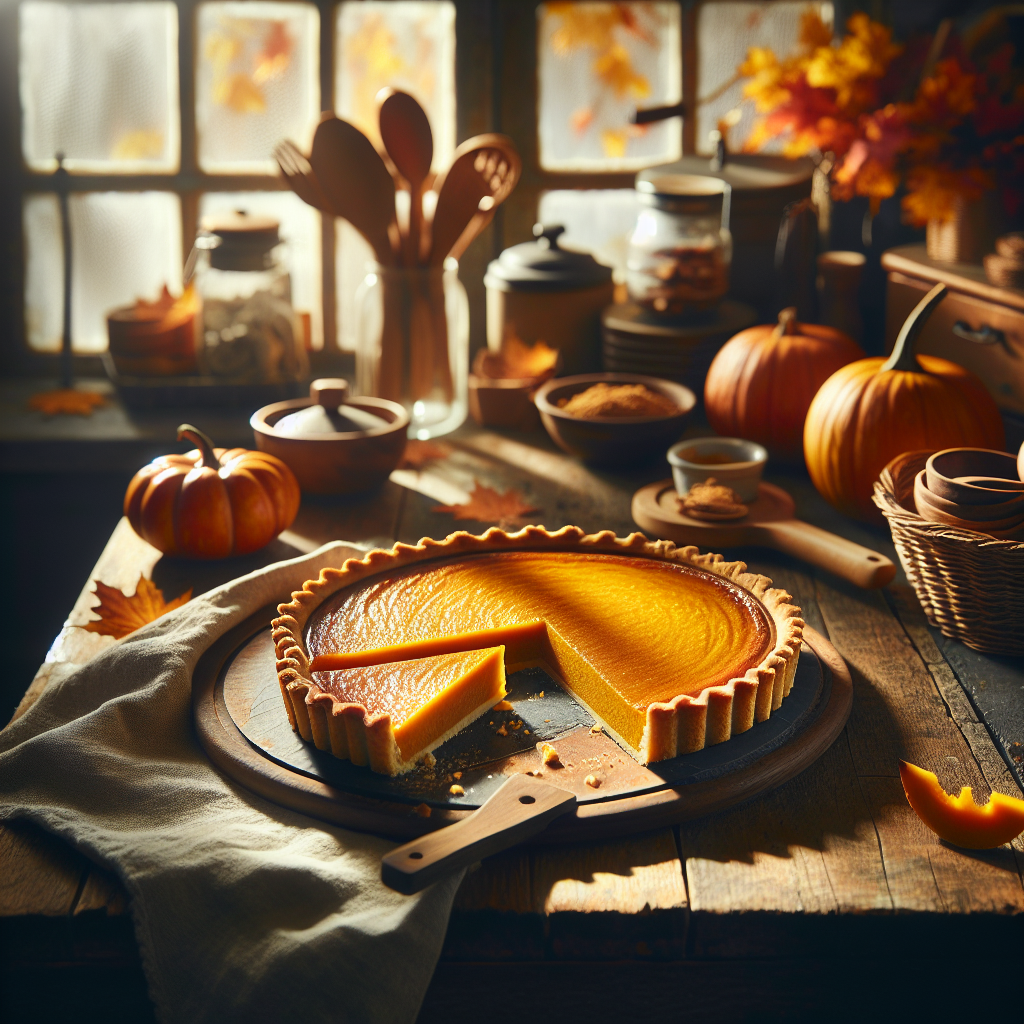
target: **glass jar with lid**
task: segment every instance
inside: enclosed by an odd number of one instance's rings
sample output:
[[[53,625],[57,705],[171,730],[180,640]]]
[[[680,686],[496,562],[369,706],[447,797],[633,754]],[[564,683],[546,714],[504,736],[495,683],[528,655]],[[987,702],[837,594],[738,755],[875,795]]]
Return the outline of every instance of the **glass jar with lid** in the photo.
[[[286,249],[279,236],[279,221],[238,211],[204,219],[196,246],[196,289],[202,305],[202,325],[198,334],[197,357],[201,373],[235,383],[273,383],[300,380],[309,373],[302,329],[293,308]]]
[[[636,187],[639,194],[640,210],[627,255],[627,287],[632,300],[659,316],[678,317],[712,308],[724,298],[729,288],[729,272],[732,256],[732,241],[728,226],[731,188],[728,183],[718,178],[699,175],[666,174],[638,180]]]

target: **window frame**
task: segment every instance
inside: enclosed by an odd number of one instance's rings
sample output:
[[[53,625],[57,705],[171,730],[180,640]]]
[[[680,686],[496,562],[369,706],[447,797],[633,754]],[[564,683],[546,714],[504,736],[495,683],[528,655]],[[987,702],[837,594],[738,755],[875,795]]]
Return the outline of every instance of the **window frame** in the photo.
[[[508,246],[531,239],[541,194],[548,190],[633,188],[636,172],[550,171],[540,166],[538,132],[537,9],[541,0],[455,0],[456,58],[456,142],[486,131],[504,132],[514,138],[523,158],[522,179],[487,229],[463,256],[460,274],[470,298],[472,348],[484,344],[485,298],[482,280],[488,263]],[[24,309],[24,240],[22,236],[22,196],[29,192],[57,193],[53,176],[29,171],[21,151],[21,117],[18,75],[18,3],[0,6],[0,108],[5,126],[0,131],[6,155],[0,157],[0,244],[7,255],[8,270],[0,284],[0,312],[9,327],[0,343],[0,356],[5,372],[56,375],[60,353],[34,352],[27,344]],[[187,252],[195,236],[201,194],[208,192],[287,190],[276,175],[210,174],[199,169],[196,148],[195,92],[197,9],[202,0],[174,0],[178,11],[179,102],[181,161],[177,174],[70,174],[68,191],[170,191],[180,196],[183,251]],[[336,228],[333,218],[322,216],[321,249],[324,350],[312,353],[314,369],[337,360],[336,281]],[[676,0],[680,8],[683,110],[693,110],[697,99],[696,27],[699,10],[707,0]],[[319,45],[321,110],[334,110],[335,22],[339,0],[304,0],[317,8],[321,20]],[[683,156],[696,154],[696,117],[683,116],[678,123]],[[75,374],[83,376],[104,376],[99,355],[74,354]],[[844,4],[835,0],[837,19]],[[135,0],[103,0],[112,3],[131,3]]]

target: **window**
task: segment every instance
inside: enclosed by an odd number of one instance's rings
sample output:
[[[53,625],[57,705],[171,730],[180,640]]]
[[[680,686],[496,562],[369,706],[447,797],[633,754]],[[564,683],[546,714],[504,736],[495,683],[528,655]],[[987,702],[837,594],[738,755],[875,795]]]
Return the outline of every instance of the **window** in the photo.
[[[181,285],[181,265],[201,217],[218,209],[243,207],[278,217],[291,249],[295,306],[309,314],[313,347],[351,347],[351,306],[369,251],[347,223],[324,218],[282,188],[270,151],[283,136],[307,147],[322,108],[330,107],[375,137],[375,95],[383,84],[413,92],[429,112],[435,140],[435,170],[444,166],[458,141],[483,131],[500,130],[513,137],[525,160],[522,181],[485,234],[464,256],[462,275],[470,294],[474,345],[483,341],[483,270],[504,246],[528,239],[537,218],[567,225],[566,243],[592,249],[607,263],[620,264],[634,214],[632,186],[636,169],[708,150],[708,132],[724,120],[731,148],[740,146],[751,121],[733,74],[748,45],[769,45],[782,54],[795,45],[802,13],[813,6],[831,18],[831,5],[792,0],[687,2],[677,0],[561,3],[524,0],[118,0],[112,2],[27,0],[0,10],[0,28],[21,152],[14,179],[19,211],[2,223],[23,272],[6,291],[23,310],[24,334],[7,343],[42,366],[59,347],[62,313],[62,248],[54,171],[58,151],[70,176],[70,219],[73,238],[73,343],[83,357],[104,350],[106,311]],[[628,122],[633,108],[680,103],[694,115],[637,127]]]

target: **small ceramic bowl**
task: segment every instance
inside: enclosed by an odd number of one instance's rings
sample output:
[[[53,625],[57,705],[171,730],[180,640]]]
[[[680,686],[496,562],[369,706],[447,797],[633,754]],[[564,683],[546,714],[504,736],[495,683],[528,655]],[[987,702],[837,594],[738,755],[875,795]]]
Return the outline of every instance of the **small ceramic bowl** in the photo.
[[[346,381],[325,379],[312,382],[310,398],[277,402],[257,410],[250,419],[258,449],[278,457],[293,470],[303,492],[315,494],[347,494],[363,492],[380,486],[401,461],[406,445],[409,415],[399,403],[371,397],[348,398]],[[386,421],[386,425],[358,431],[310,434],[302,437],[286,436],[275,430],[275,424],[287,415],[317,404],[336,410],[342,402]]]
[[[683,385],[659,378],[623,373],[594,373],[553,379],[541,386],[534,397],[543,425],[556,444],[570,454],[595,465],[620,466],[650,458],[677,439],[684,430],[686,418],[697,403],[695,394]],[[603,417],[583,418],[567,414],[558,404],[598,383],[617,384],[641,384],[667,397],[675,404],[677,411],[671,415],[654,417]]]
[[[743,503],[750,503],[757,499],[759,485],[768,454],[764,447],[754,442],[736,438],[700,438],[680,442],[669,449],[667,458],[671,466],[675,488],[680,496],[685,496],[693,485],[711,478],[735,491]]]
[[[470,414],[478,425],[520,431],[531,431],[540,428],[540,417],[532,395],[553,373],[546,374],[542,377],[512,377],[492,376],[496,361],[488,350],[484,349],[477,353],[468,382],[468,398]]]

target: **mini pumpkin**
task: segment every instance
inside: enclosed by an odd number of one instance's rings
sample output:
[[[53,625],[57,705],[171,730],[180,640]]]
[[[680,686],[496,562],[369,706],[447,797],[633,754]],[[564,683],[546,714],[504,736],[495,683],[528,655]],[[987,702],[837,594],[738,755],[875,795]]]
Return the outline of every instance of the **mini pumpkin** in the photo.
[[[774,457],[792,461],[803,459],[803,427],[808,408],[821,385],[839,368],[866,355],[859,345],[846,334],[828,326],[796,322],[796,308],[782,309],[776,325],[759,325],[739,332],[722,347],[712,362],[705,383],[704,401],[709,424],[718,434],[752,440],[766,446]]]
[[[167,555],[195,559],[213,559],[246,554],[263,547],[294,521],[300,502],[300,489],[292,471],[280,459],[262,452],[244,449],[216,449],[204,433],[187,423],[178,428],[178,438],[195,442],[197,449],[185,454],[160,456],[137,473],[129,485],[124,499],[124,513],[134,529],[142,538]]]
[[[955,363],[935,357],[915,355],[914,346],[925,322],[947,292],[946,285],[938,284],[924,297],[905,322],[889,358],[865,358],[842,367],[825,381],[809,406],[804,428],[804,451],[808,472],[817,490],[840,511],[868,522],[883,521],[871,499],[874,483],[884,467],[895,457],[909,450],[973,447],[1003,450],[1004,429],[998,408],[979,377]]]

